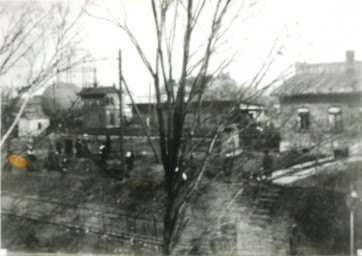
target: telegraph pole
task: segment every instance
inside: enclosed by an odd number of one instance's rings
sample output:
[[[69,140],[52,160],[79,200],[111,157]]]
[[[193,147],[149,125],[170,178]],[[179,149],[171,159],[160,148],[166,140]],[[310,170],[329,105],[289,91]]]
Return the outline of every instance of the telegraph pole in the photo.
[[[350,185],[350,192],[347,196],[346,201],[347,206],[350,212],[350,255],[353,256],[354,254],[354,236],[355,238],[354,229],[354,210],[356,209],[357,205],[357,203],[361,201],[361,199],[357,193],[354,189],[353,185]]]
[[[126,169],[125,168],[125,159],[123,145],[124,126],[123,117],[123,102],[122,85],[123,81],[122,70],[122,63],[121,50],[119,50],[118,58],[119,64],[119,96],[120,104],[119,108],[120,122],[120,130],[119,141],[120,145],[121,163],[121,174],[122,178],[125,178]]]
[[[354,210],[351,210],[350,213],[350,255],[353,256],[354,254]]]
[[[149,83],[149,99],[148,114],[148,121],[147,126],[150,127],[151,125],[151,83]]]

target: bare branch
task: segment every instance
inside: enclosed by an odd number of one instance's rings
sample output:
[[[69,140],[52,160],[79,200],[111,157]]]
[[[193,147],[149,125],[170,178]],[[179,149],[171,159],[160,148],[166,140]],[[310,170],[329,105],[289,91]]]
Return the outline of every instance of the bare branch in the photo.
[[[146,67],[152,76],[156,75],[155,74],[155,72],[153,69],[140,44],[132,32],[129,28],[126,23],[122,24],[119,22],[113,19],[111,19],[93,14],[92,14],[86,9],[84,9],[86,14],[94,18],[101,20],[106,21],[118,27],[124,31],[127,35],[131,42],[135,47],[138,53],[138,54]]]
[[[27,23],[18,23],[20,30],[9,30],[9,33],[16,33],[21,32],[21,36],[17,36],[17,41],[12,45],[8,45],[9,41],[5,41],[7,46],[1,49],[8,49],[8,53],[5,51],[1,52],[7,54],[11,58],[6,58],[4,62],[0,63],[3,75],[7,74],[10,69],[21,64],[25,69],[19,69],[24,75],[24,82],[25,86],[20,87],[18,91],[18,95],[12,99],[9,105],[1,115],[11,117],[13,112],[21,97],[26,93],[28,98],[35,91],[44,86],[58,73],[69,69],[73,66],[80,64],[84,58],[84,55],[77,58],[80,53],[79,40],[80,35],[76,29],[79,20],[82,14],[81,10],[74,19],[69,20],[70,12],[69,7],[63,12],[60,7],[54,6],[47,12],[42,12],[43,10],[35,5],[25,9],[26,12],[30,10],[34,13],[20,12],[21,17],[34,17],[38,18]],[[17,123],[25,107],[27,101],[26,99],[24,105],[22,105],[16,117],[9,126],[2,124],[2,128],[5,133],[1,141],[1,147],[3,146]],[[56,22],[57,18],[61,19],[59,23]],[[11,38],[11,34],[4,37]],[[45,21],[48,26],[43,26]],[[38,10],[40,15],[36,14]]]

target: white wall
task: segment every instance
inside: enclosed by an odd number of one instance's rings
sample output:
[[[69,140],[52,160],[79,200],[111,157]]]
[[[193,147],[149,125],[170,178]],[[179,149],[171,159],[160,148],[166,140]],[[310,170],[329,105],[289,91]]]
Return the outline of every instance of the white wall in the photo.
[[[19,137],[26,136],[36,136],[40,135],[43,131],[49,127],[49,119],[44,118],[40,119],[31,119],[21,118],[19,119],[18,128],[18,135]],[[41,125],[41,129],[38,128],[38,124],[40,123]]]

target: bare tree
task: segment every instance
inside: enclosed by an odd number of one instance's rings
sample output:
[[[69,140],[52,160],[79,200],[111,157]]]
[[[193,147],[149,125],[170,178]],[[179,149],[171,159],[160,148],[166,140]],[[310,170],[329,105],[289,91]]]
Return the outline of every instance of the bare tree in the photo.
[[[0,78],[7,79],[4,81],[17,81],[22,85],[9,85],[16,88],[17,95],[9,98],[9,100],[2,110],[2,136],[0,144],[2,148],[17,123],[25,108],[28,100],[34,92],[48,84],[54,76],[84,62],[88,58],[88,54],[79,47],[82,39],[80,35],[81,27],[79,22],[82,15],[82,7],[78,13],[73,12],[70,6],[65,6],[60,3],[48,6],[42,5],[35,3],[13,3],[7,2],[2,4],[1,13],[3,22],[1,26],[0,43]],[[25,96],[25,99],[18,111],[19,100]],[[2,85],[3,90],[6,85]]]
[[[120,19],[107,7],[104,7],[109,12],[104,16],[97,15],[88,8],[87,13],[96,18],[110,22],[118,27],[127,35],[152,78],[156,94],[157,112],[162,164],[164,171],[164,186],[166,194],[163,241],[164,243],[163,252],[166,256],[171,253],[173,247],[176,243],[184,224],[183,217],[191,198],[208,166],[209,160],[215,151],[218,138],[226,124],[231,121],[233,114],[239,107],[240,103],[243,99],[242,92],[236,97],[233,106],[225,114],[216,129],[212,130],[211,139],[207,139],[207,150],[192,180],[185,183],[185,171],[189,168],[188,163],[194,151],[201,143],[192,143],[192,137],[185,133],[185,117],[191,111],[190,106],[196,102],[200,108],[202,103],[204,92],[210,79],[210,74],[217,74],[222,71],[239,56],[238,47],[232,48],[236,51],[227,51],[231,28],[237,20],[244,21],[256,15],[255,4],[248,1],[219,0],[211,1],[202,0],[196,1],[151,0],[151,5],[155,27],[156,48],[154,54],[155,58],[152,62],[125,19]],[[257,88],[265,76],[281,49],[281,41],[278,35],[259,71],[249,82],[250,87]],[[201,34],[205,35],[201,42],[197,36]],[[197,129],[197,122],[190,130]],[[165,91],[166,96],[161,98]],[[181,46],[179,41],[184,41]],[[178,68],[180,73],[175,73]]]

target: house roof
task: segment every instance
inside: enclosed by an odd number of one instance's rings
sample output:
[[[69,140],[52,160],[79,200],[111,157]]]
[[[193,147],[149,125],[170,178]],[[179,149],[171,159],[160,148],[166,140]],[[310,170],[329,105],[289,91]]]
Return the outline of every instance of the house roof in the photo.
[[[25,118],[29,120],[34,119],[46,119],[50,118],[46,115],[44,113],[41,106],[41,96],[34,96],[34,97],[28,100],[27,105],[22,115],[22,118]]]
[[[41,105],[42,100],[42,96],[38,95],[37,95],[35,96],[34,96],[28,100],[26,104],[27,104],[27,107],[31,105],[33,106],[36,105]],[[22,104],[23,104],[26,99],[24,98],[20,98],[18,102],[17,101],[17,106],[20,108]]]
[[[49,119],[48,115],[47,117],[43,112],[27,112],[22,115],[22,118],[29,119],[27,120],[38,119]]]
[[[94,87],[84,88],[77,94],[81,97],[102,97],[109,93],[116,93],[118,92],[116,88],[112,86],[107,86],[109,87]]]
[[[304,73],[296,74],[292,77],[288,79],[279,87],[275,89],[272,93],[273,95],[284,96],[300,95],[321,94],[352,93],[361,92],[362,83],[361,76],[360,72],[341,72],[309,73]]]
[[[41,105],[42,97],[43,96],[36,95],[38,96],[34,96],[30,99],[29,100],[27,104],[32,104]]]

